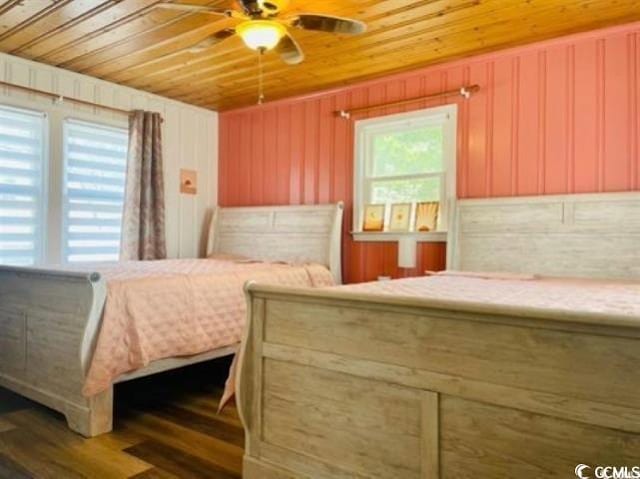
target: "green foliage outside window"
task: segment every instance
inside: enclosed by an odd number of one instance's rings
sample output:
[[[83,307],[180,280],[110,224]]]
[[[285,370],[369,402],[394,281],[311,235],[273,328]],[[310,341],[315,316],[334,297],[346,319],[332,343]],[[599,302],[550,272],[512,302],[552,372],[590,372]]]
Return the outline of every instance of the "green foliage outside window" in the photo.
[[[402,179],[384,179],[380,177],[390,177],[404,175],[417,175],[443,172],[443,131],[440,125],[405,131],[376,135],[373,140],[373,161],[372,176],[379,179],[373,181],[371,187],[371,203],[387,203],[433,201],[438,201],[440,197],[441,177]]]
[[[440,177],[422,179],[373,181],[371,191],[371,203],[390,203],[413,202],[436,201],[440,201]]]

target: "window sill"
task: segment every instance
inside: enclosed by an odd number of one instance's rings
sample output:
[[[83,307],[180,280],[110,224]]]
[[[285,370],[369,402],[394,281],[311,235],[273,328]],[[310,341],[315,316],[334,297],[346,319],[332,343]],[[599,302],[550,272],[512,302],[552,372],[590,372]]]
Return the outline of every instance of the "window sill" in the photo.
[[[390,242],[399,241],[402,239],[413,239],[417,242],[447,242],[447,231],[436,231],[434,232],[351,232],[354,241],[369,242]]]

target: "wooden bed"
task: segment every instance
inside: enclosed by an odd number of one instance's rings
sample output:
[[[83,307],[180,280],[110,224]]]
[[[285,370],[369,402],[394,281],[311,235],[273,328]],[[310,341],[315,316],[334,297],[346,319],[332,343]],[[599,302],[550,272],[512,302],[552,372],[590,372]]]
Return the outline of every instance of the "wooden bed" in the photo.
[[[89,437],[111,431],[113,389],[86,399],[81,392],[98,334],[107,290],[106,281],[97,273],[80,273],[41,269],[0,266],[0,385],[30,398],[64,414],[71,429]],[[339,285],[341,278],[341,233],[343,205],[338,205],[216,208],[211,224],[207,252],[246,256],[259,260],[304,261],[314,262],[327,266]],[[236,351],[237,345],[230,346],[190,357],[168,358],[156,361],[143,368],[121,376],[119,382],[231,354]]]
[[[238,382],[238,402],[247,437],[243,477],[268,479],[301,478],[325,479],[362,478],[575,478],[574,468],[582,463],[591,477],[596,466],[640,466],[640,315],[587,313],[514,306],[352,293],[338,288],[314,290],[248,285],[249,325],[241,353]],[[555,196],[551,198],[459,201],[456,228],[449,241],[454,250],[449,260],[459,268],[553,274],[575,277],[607,277],[640,280],[640,194]],[[495,248],[487,247],[489,237],[496,241]]]

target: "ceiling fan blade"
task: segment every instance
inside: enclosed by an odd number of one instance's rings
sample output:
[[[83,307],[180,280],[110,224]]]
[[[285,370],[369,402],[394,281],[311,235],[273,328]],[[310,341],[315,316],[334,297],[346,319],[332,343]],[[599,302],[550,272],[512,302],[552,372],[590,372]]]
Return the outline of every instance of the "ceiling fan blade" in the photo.
[[[192,46],[188,48],[188,51],[192,53],[198,53],[203,51],[210,47],[219,43],[234,35],[236,31],[233,29],[225,29],[217,32],[211,35],[203,40]]]
[[[189,4],[179,3],[163,2],[155,5],[156,8],[161,8],[180,11],[195,13],[205,13],[209,14],[218,15],[231,16],[230,11],[226,9],[222,9],[200,5]]]
[[[294,27],[308,30],[355,35],[363,33],[367,30],[367,25],[363,22],[357,20],[346,18],[327,15],[315,14],[300,14],[290,20],[290,24]]]
[[[295,65],[300,63],[304,60],[305,56],[299,45],[293,37],[288,33],[282,37],[275,50],[284,62],[290,65]]]

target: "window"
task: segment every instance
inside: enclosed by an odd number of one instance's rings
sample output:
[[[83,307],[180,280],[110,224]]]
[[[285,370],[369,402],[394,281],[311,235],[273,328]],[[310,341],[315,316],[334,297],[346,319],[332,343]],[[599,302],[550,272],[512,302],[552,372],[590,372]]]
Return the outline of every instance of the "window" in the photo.
[[[67,119],[64,124],[64,157],[65,163],[63,205],[64,224],[63,226],[64,262],[76,262],[118,261],[119,256],[122,215],[124,199],[128,138],[127,130]]]
[[[412,219],[415,213],[416,204],[420,202],[436,202],[440,203],[439,231],[446,231],[448,226],[448,213],[455,198],[456,105],[449,105],[415,112],[357,121],[356,128],[355,202],[354,232],[362,232],[362,216],[365,204],[386,204],[385,231],[389,221],[390,206],[395,203],[412,203]],[[409,231],[413,231],[413,220]]]
[[[43,173],[45,147],[45,114],[1,106],[0,111],[0,264],[6,264],[23,266],[34,265],[41,261],[43,250],[44,187],[43,178],[47,175]]]

